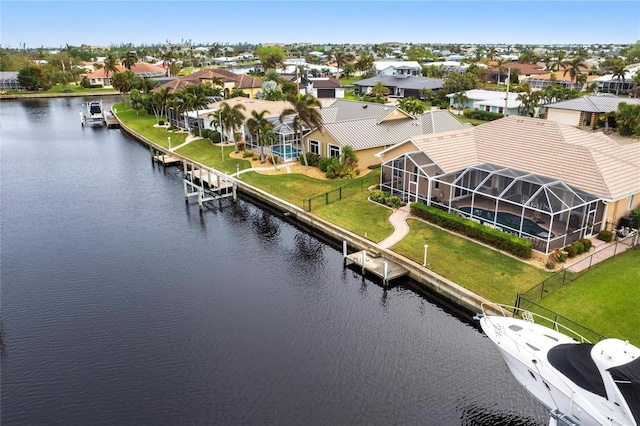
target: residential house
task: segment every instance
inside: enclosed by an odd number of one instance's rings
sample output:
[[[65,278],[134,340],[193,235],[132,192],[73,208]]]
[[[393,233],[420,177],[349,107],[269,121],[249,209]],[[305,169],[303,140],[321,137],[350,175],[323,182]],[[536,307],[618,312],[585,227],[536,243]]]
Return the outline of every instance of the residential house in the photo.
[[[302,93],[308,93],[317,98],[344,98],[344,89],[342,88],[339,80],[333,77],[325,77],[323,78],[307,78],[302,80],[307,83],[305,90],[301,90]]]
[[[380,159],[375,155],[385,148],[418,134],[427,134],[457,129],[468,129],[471,125],[462,123],[447,110],[433,110],[420,115],[414,116],[403,111],[397,106],[342,100],[336,100],[333,104],[320,109],[323,121],[322,129],[314,129],[303,137],[308,151],[323,157],[329,157],[340,156],[344,146],[351,146],[358,157],[359,167],[363,168],[380,164]]]
[[[431,89],[434,95],[443,85],[443,80],[419,76],[405,75],[381,75],[361,80],[353,83],[359,93],[363,94],[370,93],[373,88],[378,82],[382,82],[390,91],[390,96],[395,97],[403,98],[411,96],[417,98],[423,97],[421,93],[422,89]]]
[[[620,94],[625,94],[630,93],[634,86],[633,80],[635,76],[640,70],[640,64],[635,64],[626,67],[626,70],[624,74],[624,79],[620,76],[613,76],[612,74],[608,74],[595,78],[593,81],[598,84],[598,90],[602,92]]]
[[[505,108],[505,104],[507,109],[507,115],[518,115],[522,103],[517,99],[518,93],[509,93],[507,102],[505,103],[507,96],[506,92],[476,89],[464,92],[468,100],[462,105],[462,109],[470,109],[486,111],[504,114]],[[459,109],[459,105],[454,101],[455,93],[445,95],[449,98],[451,108]]]
[[[634,98],[624,98],[613,95],[602,94],[582,97],[553,103],[545,105],[547,111],[546,116],[547,120],[552,120],[569,125],[589,127],[593,129],[597,128],[600,117],[617,111],[619,104],[624,102],[630,104],[640,104],[640,99]]]
[[[160,77],[166,75],[166,70],[165,68],[144,62],[137,62],[131,67],[131,71],[136,75],[143,78],[147,78]],[[108,78],[103,67],[94,71],[87,75],[91,86],[108,87],[112,87],[111,80],[114,73],[109,73]],[[127,70],[123,65],[117,65],[117,72],[123,72]]]
[[[376,60],[373,65],[377,76],[421,76],[421,65],[416,61],[379,60]]]
[[[472,128],[411,137],[382,151],[381,189],[410,202],[420,202],[446,210],[530,239],[538,252],[547,253],[605,229],[613,230],[621,218],[640,206],[640,178],[640,143],[621,145],[602,133],[586,132],[558,122],[527,117],[510,116]]]
[[[225,97],[229,97],[232,90],[239,89],[249,98],[255,98],[257,93],[260,92],[263,80],[244,74],[237,74],[221,68],[205,68],[183,77],[179,77],[169,82],[155,88],[154,91],[159,91],[165,87],[169,87],[172,93],[179,91],[186,86],[201,83],[211,83],[217,79],[222,79],[223,83],[222,89]]]

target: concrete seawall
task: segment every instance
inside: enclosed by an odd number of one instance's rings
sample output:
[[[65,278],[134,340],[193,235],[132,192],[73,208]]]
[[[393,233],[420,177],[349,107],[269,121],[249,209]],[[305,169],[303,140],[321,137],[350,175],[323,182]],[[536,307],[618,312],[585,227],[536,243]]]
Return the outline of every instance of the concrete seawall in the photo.
[[[258,188],[252,186],[239,179],[229,177],[237,182],[240,193],[258,201],[281,213],[289,219],[294,220],[303,226],[314,230],[336,241],[346,241],[349,246],[358,250],[376,251],[383,258],[398,264],[409,271],[409,277],[429,291],[436,293],[454,304],[471,312],[481,312],[481,304],[489,301],[443,277],[390,250],[382,248],[375,243],[314,215],[299,207],[278,198]],[[140,142],[161,151],[168,151],[168,150],[132,130],[120,121],[120,128]],[[177,156],[186,161],[206,169],[207,167],[172,151],[172,155]]]

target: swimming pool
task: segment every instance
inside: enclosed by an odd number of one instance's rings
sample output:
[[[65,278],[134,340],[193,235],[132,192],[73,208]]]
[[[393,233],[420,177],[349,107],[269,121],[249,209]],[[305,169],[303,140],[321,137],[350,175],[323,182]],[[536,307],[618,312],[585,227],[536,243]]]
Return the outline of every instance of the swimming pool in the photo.
[[[497,214],[497,218],[496,223],[507,231],[519,231],[520,225],[521,217],[511,213],[498,211]],[[525,218],[524,217],[522,225],[522,231],[527,234],[543,238],[554,237],[554,233],[549,233],[549,230],[541,227],[535,221]],[[465,213],[484,222],[493,223],[494,219],[494,212],[492,211],[476,208],[473,209],[473,214],[471,215],[471,207],[463,207],[459,209]]]
[[[271,147],[273,154],[278,156],[280,160],[284,161],[294,159],[298,157],[300,153],[300,150],[292,148],[290,145],[277,145]]]

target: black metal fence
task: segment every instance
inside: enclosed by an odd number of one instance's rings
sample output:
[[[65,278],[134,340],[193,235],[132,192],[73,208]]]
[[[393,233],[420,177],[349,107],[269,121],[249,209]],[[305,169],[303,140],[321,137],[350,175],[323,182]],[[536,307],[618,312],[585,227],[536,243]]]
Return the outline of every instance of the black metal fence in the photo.
[[[629,237],[619,239],[580,260],[575,262],[536,285],[517,297],[522,296],[528,300],[539,301],[543,299],[546,295],[560,288],[582,276],[601,260],[614,257],[627,249],[635,246],[640,243],[640,239],[637,234]]]
[[[364,180],[361,179],[339,187],[335,189],[313,197],[303,199],[303,208],[307,211],[311,212],[314,207],[316,207],[329,204],[333,202],[338,201],[346,197],[363,191],[366,189]]]

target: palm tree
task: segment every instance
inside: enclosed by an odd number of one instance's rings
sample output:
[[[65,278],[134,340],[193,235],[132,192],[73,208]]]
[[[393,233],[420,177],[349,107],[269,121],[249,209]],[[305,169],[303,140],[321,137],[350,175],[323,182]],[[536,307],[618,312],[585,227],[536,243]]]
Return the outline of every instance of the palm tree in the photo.
[[[387,95],[391,92],[389,88],[385,86],[383,81],[377,81],[371,90],[370,93],[374,95]]]
[[[115,73],[118,72],[118,65],[120,64],[118,58],[113,55],[114,54],[110,54],[105,58],[103,67],[106,81],[108,84],[109,80],[109,74]]]
[[[563,76],[565,76],[568,72],[570,77],[570,81],[574,81],[578,82],[578,76],[582,74],[582,69],[586,69],[586,65],[580,56],[577,56],[573,58],[562,63],[562,67],[564,70]]]
[[[616,93],[618,96],[620,87],[621,87],[620,80],[622,80],[622,84],[624,85],[626,71],[625,66],[623,61],[617,61],[612,64],[611,69],[612,77],[617,78]]]
[[[163,65],[167,68],[167,76],[170,77],[171,75],[171,66],[175,61],[177,58],[175,53],[171,50],[168,51],[163,53],[162,53],[161,57]]]
[[[132,67],[138,62],[138,58],[136,52],[134,51],[128,51],[125,56],[121,61],[122,65],[125,66],[126,69],[131,70]]]
[[[633,86],[633,90],[632,90],[634,98],[638,98],[638,93],[640,93],[640,72],[636,72],[632,80]]]
[[[426,101],[431,99],[433,95],[433,90],[428,88],[421,88],[419,91],[421,97]]]
[[[469,100],[465,92],[461,91],[456,93],[455,93],[452,98],[454,103],[457,107],[458,111],[462,110],[464,106]]]
[[[273,125],[267,121],[265,125],[259,125],[257,131],[259,134],[261,139],[260,144],[262,149],[263,146],[272,146],[275,139],[275,135]],[[276,160],[272,149],[270,150],[271,154],[272,162],[277,171]],[[261,160],[263,162],[265,161]]]
[[[506,61],[504,58],[501,58],[497,60],[497,66],[498,72],[497,79],[497,83],[500,83],[501,74],[503,73],[506,68],[505,69],[504,65]]]
[[[293,107],[282,111],[279,117],[281,124],[286,116],[294,115],[293,122],[294,132],[299,132],[299,140],[302,147],[304,164],[308,168],[306,149],[303,138],[303,124],[311,129],[316,128],[322,130],[323,120],[318,108],[322,107],[319,101],[313,96],[309,94],[297,94],[294,96],[290,96],[286,99]]]
[[[561,67],[562,67],[566,56],[566,52],[563,50],[556,50],[554,53],[553,58],[550,64],[550,70],[553,71],[559,71]]]
[[[265,126],[269,126],[273,127],[269,121],[264,117],[270,112],[267,110],[263,110],[258,113],[255,109],[251,113],[251,117],[246,121],[247,128],[253,139],[254,135],[260,146],[261,155],[260,159],[261,163],[264,163],[264,143],[263,145],[264,139],[262,133],[261,133]]]
[[[188,104],[192,111],[194,111],[194,114],[198,128],[198,132],[201,137],[201,130],[200,121],[198,117],[198,110],[206,109],[209,103],[209,99],[202,93],[198,93],[196,94],[188,94],[189,100]]]
[[[235,134],[237,129],[241,127],[245,119],[245,115],[241,112],[247,108],[242,104],[237,104],[232,107],[226,102],[223,102],[220,106],[220,119],[222,124],[225,128],[233,133],[234,144],[236,153],[238,152],[238,148],[237,139]]]

